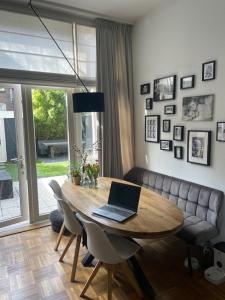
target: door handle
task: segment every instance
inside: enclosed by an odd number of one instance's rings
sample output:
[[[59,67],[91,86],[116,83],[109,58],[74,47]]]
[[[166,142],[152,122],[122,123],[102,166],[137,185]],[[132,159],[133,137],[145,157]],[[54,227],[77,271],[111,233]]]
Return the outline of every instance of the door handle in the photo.
[[[22,157],[20,158],[16,158],[10,159],[11,162],[18,163],[18,166],[22,169],[24,166],[23,160],[24,161]]]
[[[24,160],[21,158],[13,158],[9,160],[12,162],[19,162]]]

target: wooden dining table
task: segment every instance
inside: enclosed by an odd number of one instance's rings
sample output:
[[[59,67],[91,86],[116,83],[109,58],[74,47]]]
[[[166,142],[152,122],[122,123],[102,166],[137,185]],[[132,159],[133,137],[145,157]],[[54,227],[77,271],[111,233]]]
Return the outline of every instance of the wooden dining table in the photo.
[[[182,227],[183,221],[183,213],[175,204],[153,191],[141,186],[141,190],[137,214],[123,223],[119,223],[115,221],[95,215],[93,214],[93,210],[107,204],[111,185],[111,182],[114,181],[132,185],[132,183],[126,181],[113,178],[102,177],[98,179],[98,184],[97,188],[91,188],[75,185],[71,182],[67,180],[62,186],[62,190],[65,197],[69,202],[74,210],[82,214],[102,227],[105,231],[123,236],[128,238],[145,239],[154,239],[167,237],[174,234]],[[149,297],[154,298],[155,293],[140,266],[136,258],[132,257],[129,262],[136,278],[140,286]],[[89,253],[85,259],[87,260],[93,258]]]

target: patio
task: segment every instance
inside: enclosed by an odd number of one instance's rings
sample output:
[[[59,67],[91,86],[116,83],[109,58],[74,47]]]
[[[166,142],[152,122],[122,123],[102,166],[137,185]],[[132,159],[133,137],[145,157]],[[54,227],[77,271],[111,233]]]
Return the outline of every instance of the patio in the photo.
[[[63,175],[64,176],[59,176],[40,178],[38,180],[38,184],[39,206],[39,211],[40,215],[45,214],[46,214],[57,208],[56,200],[54,199],[52,190],[51,189],[48,185],[49,181],[53,179],[57,180],[60,185],[62,185],[67,176]],[[7,220],[17,217],[21,215],[20,207],[19,184],[18,182],[13,182],[13,190],[14,198],[8,199],[0,200],[0,223]]]

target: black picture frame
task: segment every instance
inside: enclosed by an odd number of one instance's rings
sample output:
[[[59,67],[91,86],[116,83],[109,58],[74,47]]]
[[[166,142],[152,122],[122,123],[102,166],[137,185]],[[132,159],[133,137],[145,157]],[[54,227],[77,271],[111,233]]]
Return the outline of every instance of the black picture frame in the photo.
[[[183,147],[181,146],[174,146],[174,158],[179,159],[183,159],[184,154],[183,156],[183,154],[184,150],[183,152]]]
[[[169,119],[164,119],[163,122],[162,130],[163,132],[167,132],[167,133],[171,131],[171,120]]]
[[[167,115],[171,115],[176,114],[176,105],[167,105],[165,106],[164,107],[164,114]]]
[[[140,87],[140,93],[141,95],[150,94],[150,83],[143,83],[145,84],[141,84]]]
[[[185,121],[212,121],[213,119],[214,113],[214,109],[215,95],[213,94],[206,94],[208,95],[193,96],[183,97],[182,106],[182,120]]]
[[[178,141],[183,141],[184,139],[184,126],[180,126],[176,125],[173,127],[173,140]],[[176,137],[179,135],[181,137]]]
[[[172,140],[160,140],[160,149],[164,151],[172,151],[173,145],[173,144]],[[166,149],[165,145],[162,144],[167,144],[167,148]]]
[[[171,100],[175,99],[176,95],[176,75],[172,75],[170,76],[159,78],[154,80],[154,96],[153,94],[154,101],[164,101]]]
[[[145,118],[145,142],[159,143],[160,139],[160,115],[146,115]]]
[[[194,88],[195,82],[195,75],[188,75],[190,76],[181,77],[180,80],[180,89],[187,89]],[[184,81],[188,81],[189,79],[189,83]]]
[[[146,110],[152,110],[153,108],[153,98],[146,98]]]
[[[225,121],[219,121],[221,122],[217,122],[216,137],[216,141],[221,142],[225,142]]]
[[[209,61],[202,64],[202,81],[206,81],[213,80],[215,79],[216,69],[216,61],[214,60],[210,61]]]
[[[187,152],[187,162],[200,165],[210,166],[211,152],[211,131],[203,130],[190,130],[188,131]]]

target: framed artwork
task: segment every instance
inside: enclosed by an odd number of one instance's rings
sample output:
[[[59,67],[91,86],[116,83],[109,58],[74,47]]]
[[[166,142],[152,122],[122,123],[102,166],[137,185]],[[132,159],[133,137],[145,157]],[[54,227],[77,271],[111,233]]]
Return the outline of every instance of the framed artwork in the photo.
[[[172,151],[172,140],[160,140],[160,149],[166,151]]]
[[[215,75],[216,61],[214,60],[212,61],[206,62],[202,64],[202,81],[206,81],[215,79]]]
[[[187,157],[187,161],[191,163],[209,166],[210,164],[211,141],[211,131],[189,130],[188,133],[188,138]]]
[[[171,128],[171,120],[167,119],[169,120],[163,120],[163,132],[170,132]]]
[[[150,83],[144,83],[146,84],[141,84],[140,89],[140,94],[143,95],[151,93],[150,92]]]
[[[146,116],[145,117],[145,141],[148,142],[158,143],[160,138],[160,115],[148,115]]]
[[[172,76],[166,77],[154,80],[154,101],[158,101],[169,100],[175,99],[176,85],[176,75],[174,75]]]
[[[164,107],[164,114],[168,115],[173,114],[177,113],[176,112],[176,105],[168,105]]]
[[[221,142],[225,142],[225,122],[217,122],[217,127],[216,136],[216,140]]]
[[[151,98],[147,98],[146,101],[146,110],[151,110],[153,107],[153,99]]]
[[[185,97],[183,98],[182,109],[182,120],[187,121],[209,121],[213,120],[214,104],[214,95],[212,94],[210,95],[197,96]]]
[[[183,159],[183,147],[179,146],[175,146],[174,149],[174,158],[179,159]]]
[[[173,140],[178,141],[183,141],[184,137],[184,126],[174,126],[173,129]]]
[[[194,87],[195,79],[195,75],[189,75],[191,76],[182,77],[180,80],[180,89],[187,89],[192,88]]]

